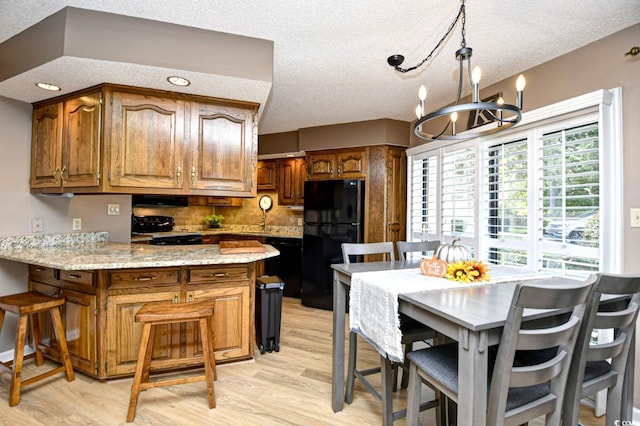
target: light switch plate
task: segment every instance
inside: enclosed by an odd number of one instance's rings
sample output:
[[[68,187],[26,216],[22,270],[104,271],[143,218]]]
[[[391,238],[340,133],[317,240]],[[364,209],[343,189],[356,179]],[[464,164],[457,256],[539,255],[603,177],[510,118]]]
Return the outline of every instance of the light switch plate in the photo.
[[[630,211],[630,226],[633,227],[640,227],[640,208],[631,208]]]

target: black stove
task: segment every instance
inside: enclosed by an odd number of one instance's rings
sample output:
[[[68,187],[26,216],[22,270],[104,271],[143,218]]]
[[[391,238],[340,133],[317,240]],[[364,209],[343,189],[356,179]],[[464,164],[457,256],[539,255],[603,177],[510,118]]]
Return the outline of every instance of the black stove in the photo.
[[[138,216],[132,215],[132,220],[131,229],[132,233],[144,233],[163,232],[172,231],[175,224],[173,217],[167,216],[152,215],[148,216]]]
[[[154,235],[148,244],[157,245],[187,245],[204,244],[200,233],[191,233],[189,234],[178,234],[162,236]]]

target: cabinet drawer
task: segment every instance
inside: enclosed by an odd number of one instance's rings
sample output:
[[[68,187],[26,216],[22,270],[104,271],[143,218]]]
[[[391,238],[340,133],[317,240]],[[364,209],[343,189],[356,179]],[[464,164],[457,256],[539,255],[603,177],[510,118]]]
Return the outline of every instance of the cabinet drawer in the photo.
[[[221,266],[217,267],[190,268],[188,273],[189,279],[189,283],[220,282],[230,281],[245,280],[249,279],[249,273],[248,268],[235,266]]]
[[[36,265],[29,265],[29,275],[31,280],[43,282],[49,282],[56,279],[55,272],[54,268],[45,267]]]
[[[109,272],[109,276],[110,288],[121,287],[132,288],[130,287],[179,285],[180,283],[180,268],[153,269],[135,269]]]
[[[93,286],[94,280],[94,271],[80,271],[60,270],[59,280],[67,281],[73,283],[91,286]]]

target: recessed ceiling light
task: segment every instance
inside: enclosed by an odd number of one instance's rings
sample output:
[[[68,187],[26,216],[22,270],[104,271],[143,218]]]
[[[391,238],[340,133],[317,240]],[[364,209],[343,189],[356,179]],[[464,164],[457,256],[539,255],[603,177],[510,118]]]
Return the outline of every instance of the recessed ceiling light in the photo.
[[[36,86],[42,89],[48,90],[51,91],[59,91],[62,89],[58,86],[53,84],[43,82],[39,82],[35,84],[37,85]]]
[[[170,83],[179,86],[186,86],[190,85],[190,81],[185,78],[177,76],[171,76],[167,78],[167,79]]]

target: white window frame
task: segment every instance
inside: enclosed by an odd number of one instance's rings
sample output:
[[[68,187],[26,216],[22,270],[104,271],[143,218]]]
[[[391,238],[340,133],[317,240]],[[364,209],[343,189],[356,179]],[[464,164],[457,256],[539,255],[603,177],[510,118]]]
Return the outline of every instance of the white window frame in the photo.
[[[462,142],[448,141],[434,141],[407,149],[407,241],[419,239],[419,230],[411,229],[411,203],[413,160],[429,155],[438,150],[446,150],[459,149],[470,144],[475,145],[477,166],[483,164],[480,155],[484,144],[513,139],[517,134],[530,128],[544,125],[546,129],[555,122],[565,122],[573,116],[587,114],[590,110],[595,112],[599,126],[601,207],[600,212],[600,272],[622,273],[624,235],[622,231],[624,222],[623,209],[623,166],[622,149],[623,145],[622,118],[622,89],[618,87],[610,90],[599,90],[564,101],[524,113],[520,125],[494,136],[477,138]],[[474,253],[482,253],[481,248],[479,224],[483,223],[482,218],[486,213],[482,211],[485,192],[480,186],[482,167],[476,167],[476,186],[475,197],[476,221],[474,241],[464,241],[473,247]],[[529,235],[538,235],[536,228],[542,226],[538,206],[529,204],[529,215],[534,220],[529,221]],[[537,190],[536,176],[529,174],[529,191]],[[540,250],[539,241],[529,241],[530,250]],[[442,235],[439,223],[436,230],[438,236]],[[440,205],[440,196],[438,192],[438,212]],[[529,150],[535,150],[536,146],[530,146]],[[528,265],[534,269],[539,269],[534,265]],[[492,123],[487,126],[496,126]]]

